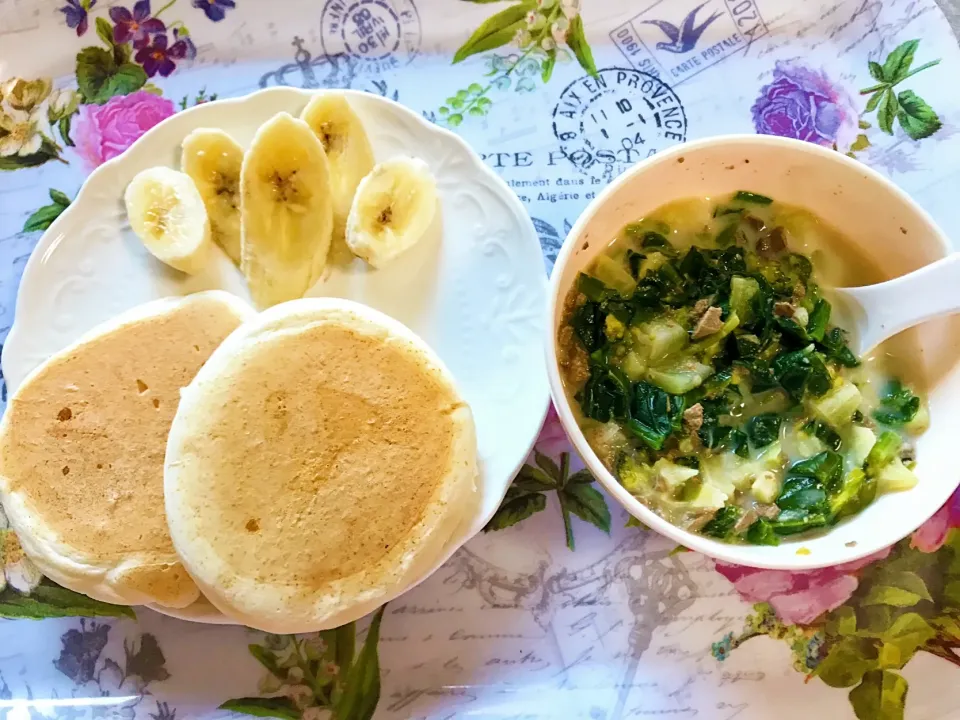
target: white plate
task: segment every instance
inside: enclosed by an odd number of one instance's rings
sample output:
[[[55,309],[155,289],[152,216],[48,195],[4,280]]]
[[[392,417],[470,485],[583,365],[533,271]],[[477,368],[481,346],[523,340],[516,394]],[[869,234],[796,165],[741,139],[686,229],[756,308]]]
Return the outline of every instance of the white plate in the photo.
[[[427,341],[451,369],[474,413],[478,432],[482,499],[477,516],[460,531],[441,560],[445,560],[488,522],[533,444],[545,416],[549,393],[541,343],[546,305],[546,277],[538,236],[519,199],[459,137],[430,123],[397,103],[363,92],[343,91],[364,123],[378,162],[397,155],[414,155],[426,161],[436,176],[442,207],[434,236],[381,270],[372,270],[360,260],[337,267],[307,295],[344,297],[367,304],[403,322]],[[131,231],[122,203],[124,189],[138,171],[160,164],[178,167],[181,140],[196,127],[220,127],[247,146],[260,124],[281,110],[297,116],[313,93],[276,87],[241,98],[200,105],[177,114],[149,131],[126,152],[94,171],[70,206],[42,237],[25,268],[18,295],[15,320],[3,350],[2,367],[11,393],[34,367],[94,326],[131,307],[158,298],[218,287],[249,299],[242,275],[222,252],[205,274],[189,277],[171,270],[152,257]],[[169,614],[203,622],[228,622],[206,602]]]

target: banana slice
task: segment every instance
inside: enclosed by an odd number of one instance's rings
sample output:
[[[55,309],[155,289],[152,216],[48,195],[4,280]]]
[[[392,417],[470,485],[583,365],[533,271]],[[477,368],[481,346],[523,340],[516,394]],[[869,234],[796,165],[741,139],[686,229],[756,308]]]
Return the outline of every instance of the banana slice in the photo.
[[[240,225],[240,196],[239,192],[241,165],[244,153],[242,147],[229,135],[220,129],[202,128],[190,133],[183,141],[182,148],[181,169],[193,179],[203,199],[209,219],[212,240],[220,245],[234,263],[240,265],[241,230]]]
[[[262,308],[300,297],[319,279],[325,267],[332,234],[333,218],[329,164],[322,145],[306,123],[282,111],[263,124],[258,130],[243,160],[241,172],[241,224],[242,230],[241,269],[246,277],[254,302]]]
[[[338,228],[343,228],[351,208],[354,195],[361,180],[374,168],[374,155],[362,123],[344,96],[333,92],[327,92],[314,96],[302,112],[301,117],[311,128],[323,144],[330,164],[335,223]]]
[[[436,182],[426,163],[416,158],[398,157],[379,164],[361,181],[353,201],[346,228],[346,241],[352,252],[373,266],[379,268],[417,243],[424,235],[431,224],[436,213],[437,201]]]
[[[165,167],[153,167],[138,173],[127,187],[124,198],[131,227],[151,254],[173,268],[191,274],[198,272],[207,262],[211,246],[209,222],[203,200],[193,180],[187,174]]]

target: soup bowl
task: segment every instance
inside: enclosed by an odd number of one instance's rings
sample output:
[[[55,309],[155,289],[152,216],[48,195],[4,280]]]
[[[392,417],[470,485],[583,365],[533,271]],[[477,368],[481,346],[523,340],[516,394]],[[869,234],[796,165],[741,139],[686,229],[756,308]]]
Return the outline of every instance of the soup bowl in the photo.
[[[912,199],[880,174],[841,153],[804,142],[769,136],[721,136],[688,143],[642,161],[620,176],[591,202],[567,235],[553,270],[549,295],[546,352],[551,393],[561,422],[585,464],[613,498],[645,525],[687,547],[727,562],[756,567],[793,570],[813,569],[856,560],[888,547],[910,534],[941,507],[960,483],[960,465],[953,454],[957,451],[954,428],[960,427],[960,325],[955,318],[934,320],[910,331],[909,380],[922,378],[929,404],[930,427],[915,443],[917,485],[909,491],[882,495],[861,512],[818,534],[783,537],[778,547],[724,543],[674,526],[628,492],[600,460],[581,431],[558,362],[557,339],[565,300],[580,273],[618,236],[623,227],[669,202],[688,197],[717,197],[745,189],[809,210],[834,227],[849,241],[855,254],[869,258],[885,279],[911,272],[949,253],[951,244],[929,215]]]

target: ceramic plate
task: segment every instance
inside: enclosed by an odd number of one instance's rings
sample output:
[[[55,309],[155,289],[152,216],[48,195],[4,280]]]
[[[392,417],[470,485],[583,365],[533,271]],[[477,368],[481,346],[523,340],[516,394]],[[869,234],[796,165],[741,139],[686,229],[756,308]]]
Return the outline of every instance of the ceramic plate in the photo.
[[[443,561],[481,529],[495,511],[516,472],[530,450],[544,418],[549,396],[541,343],[546,301],[546,278],[538,236],[520,201],[461,139],[394,102],[362,92],[344,91],[366,127],[378,162],[396,155],[415,155],[428,163],[437,180],[442,206],[430,238],[380,271],[356,259],[340,261],[307,295],[344,297],[367,304],[400,320],[426,340],[450,367],[474,413],[478,434],[482,499],[477,516],[463,527],[444,555]],[[42,237],[25,268],[18,296],[15,321],[4,347],[1,366],[11,393],[34,367],[96,325],[136,305],[163,297],[219,287],[249,300],[242,275],[222,252],[202,275],[187,276],[167,268],[148,253],[130,229],[122,201],[124,189],[138,171],[160,164],[178,167],[181,140],[201,126],[222,128],[247,147],[260,124],[281,110],[297,116],[312,93],[279,87],[237,99],[204,104],[177,114],[149,131],[125,153],[97,169],[88,179],[76,199]],[[204,622],[227,622],[205,601],[175,615]]]

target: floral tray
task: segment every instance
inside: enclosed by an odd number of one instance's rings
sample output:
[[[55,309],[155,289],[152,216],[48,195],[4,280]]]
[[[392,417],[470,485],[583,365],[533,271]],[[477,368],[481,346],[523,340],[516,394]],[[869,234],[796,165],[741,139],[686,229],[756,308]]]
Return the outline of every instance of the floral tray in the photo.
[[[949,235],[960,237],[960,214],[955,199],[960,163],[960,97],[952,87],[960,52],[945,14],[933,0],[841,0],[786,3],[781,0],[503,0],[339,0],[257,3],[252,0],[184,0],[108,3],[103,0],[0,0],[0,329],[8,332],[22,268],[44,229],[70,204],[86,175],[166,117],[196,104],[274,86],[354,88],[394,99],[463,136],[518,194],[534,221],[548,272],[571,223],[599,189],[631,163],[685,140],[728,132],[774,133],[832,147],[885,173],[922,203]],[[490,525],[423,585],[358,623],[310,636],[271,636],[241,628],[194,625],[150,612],[98,604],[38,578],[12,534],[1,529],[0,625],[0,718],[220,718],[248,716],[291,718],[616,718],[664,716],[726,719],[811,717],[926,720],[960,717],[960,531],[960,502],[955,498],[908,539],[861,562],[805,573],[762,571],[716,564],[627,522],[627,516],[588,481],[552,413],[527,464]],[[522,480],[533,475],[553,489],[527,493]],[[72,290],[66,282],[49,290],[68,304]]]

